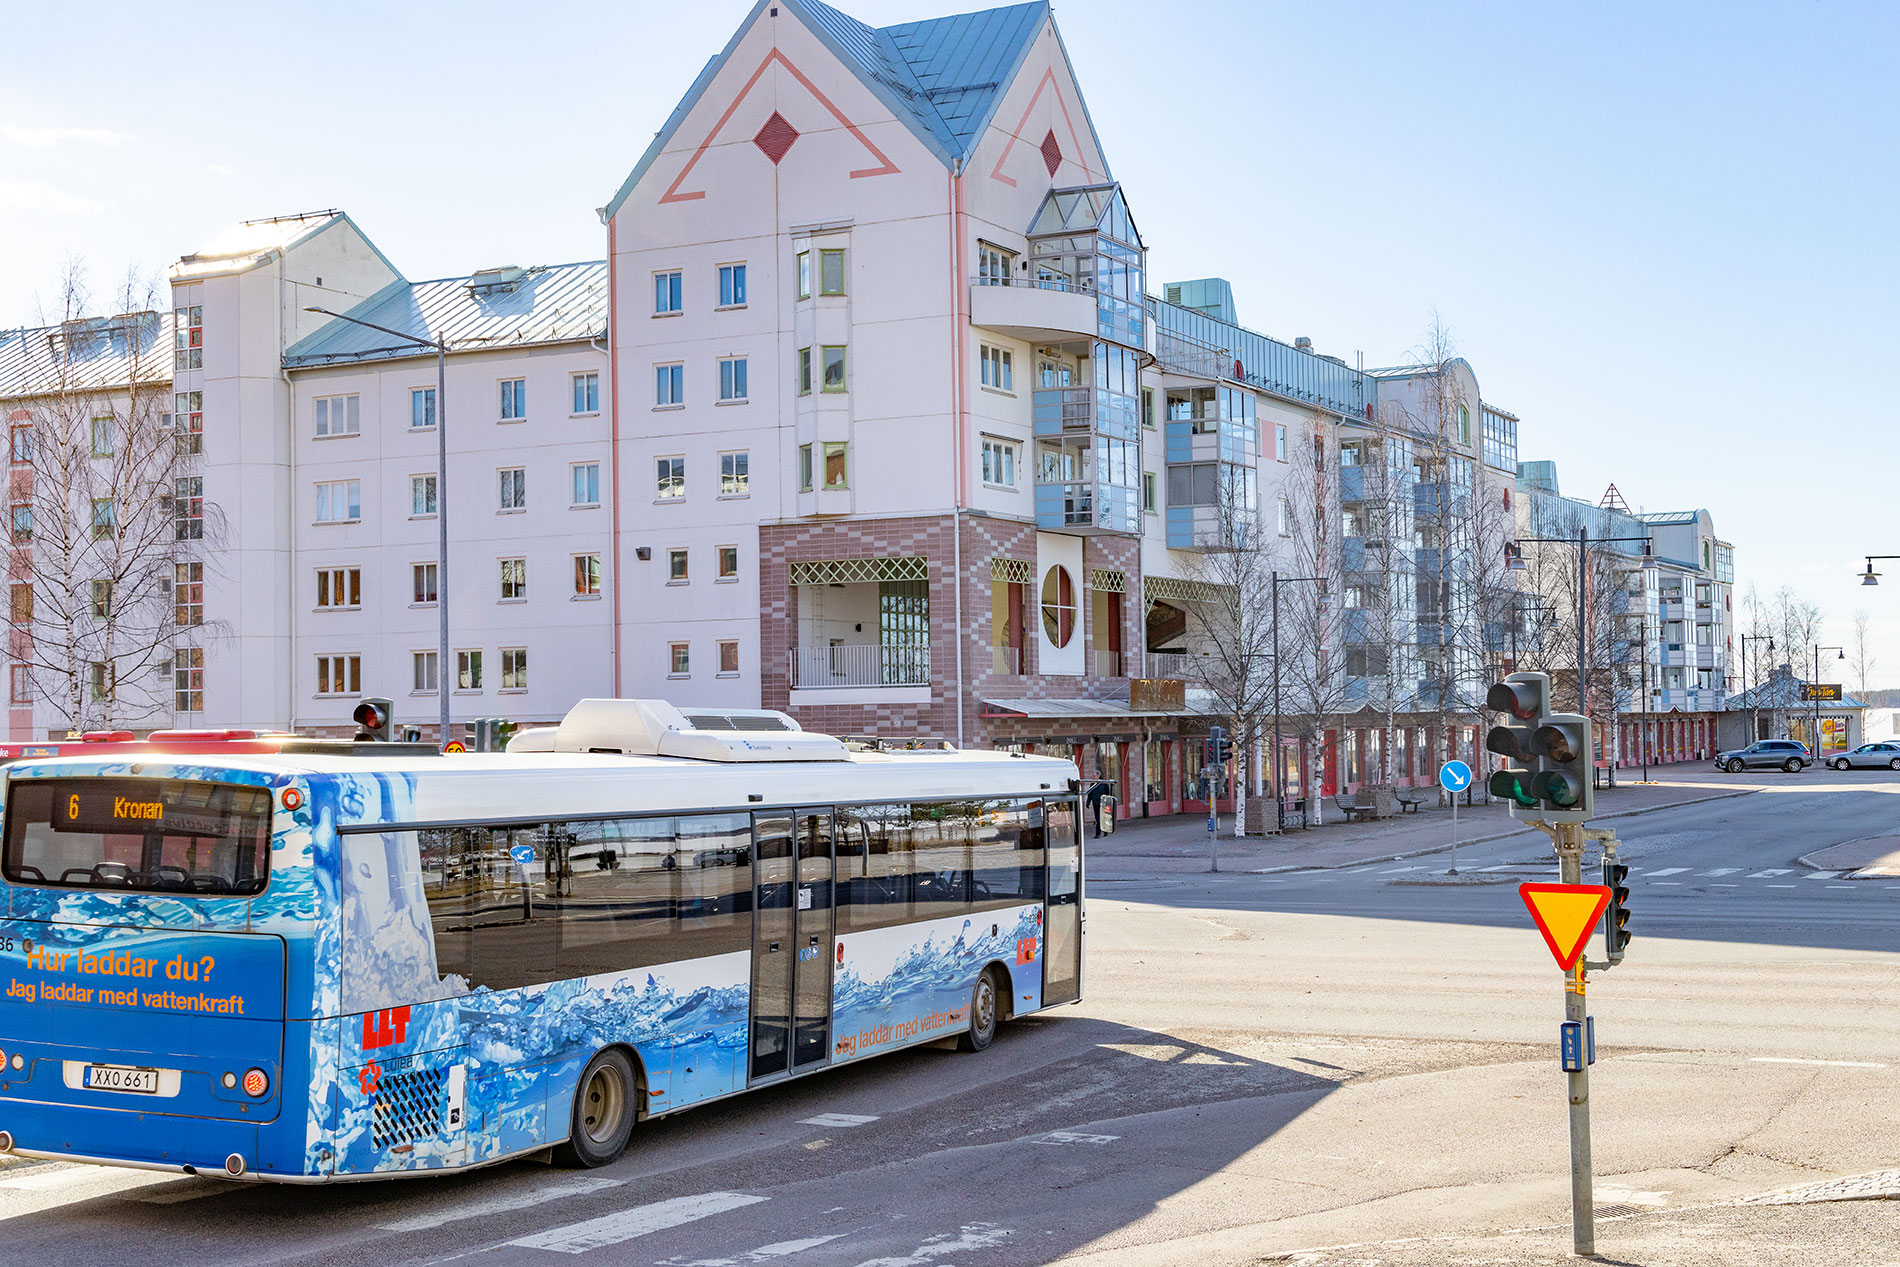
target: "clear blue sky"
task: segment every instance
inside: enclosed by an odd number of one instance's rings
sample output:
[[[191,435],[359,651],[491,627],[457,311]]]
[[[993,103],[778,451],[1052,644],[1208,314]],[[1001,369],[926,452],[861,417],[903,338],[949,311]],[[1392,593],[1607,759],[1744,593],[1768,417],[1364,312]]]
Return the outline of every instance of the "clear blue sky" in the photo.
[[[1737,549],[1738,585],[1793,586],[1825,608],[1829,641],[1846,642],[1852,610],[1867,607],[1881,636],[1875,682],[1900,682],[1900,564],[1878,590],[1854,583],[1865,552],[1900,553],[1900,518],[1880,490],[1900,467],[1888,373],[1900,331],[1899,5],[1831,3],[1524,4],[1065,0],[1056,14],[1111,162],[1150,247],[1151,278],[1228,277],[1245,324],[1371,365],[1403,361],[1439,312],[1491,400],[1523,416],[1521,457],[1555,459],[1565,492],[1595,500],[1612,480],[1638,510],[1706,506]],[[741,1],[420,5],[342,1],[315,7],[236,4],[15,7],[0,114],[0,325],[28,323],[68,255],[83,256],[101,293],[130,265],[154,274],[237,219],[341,205],[413,279],[489,266],[600,257],[605,243],[596,216],[687,86],[749,8]],[[849,0],[841,7],[878,26],[977,6],[944,0]]]

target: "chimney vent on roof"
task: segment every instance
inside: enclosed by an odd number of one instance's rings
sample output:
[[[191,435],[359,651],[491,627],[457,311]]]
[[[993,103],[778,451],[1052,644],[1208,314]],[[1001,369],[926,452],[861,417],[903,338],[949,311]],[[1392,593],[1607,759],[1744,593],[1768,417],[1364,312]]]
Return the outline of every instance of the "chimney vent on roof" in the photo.
[[[1315,351],[1312,339],[1307,336],[1298,336],[1295,340],[1295,346],[1297,350],[1311,354]]]
[[[467,286],[472,296],[480,296],[493,293],[512,293],[527,275],[527,269],[511,265],[479,270],[471,276]]]

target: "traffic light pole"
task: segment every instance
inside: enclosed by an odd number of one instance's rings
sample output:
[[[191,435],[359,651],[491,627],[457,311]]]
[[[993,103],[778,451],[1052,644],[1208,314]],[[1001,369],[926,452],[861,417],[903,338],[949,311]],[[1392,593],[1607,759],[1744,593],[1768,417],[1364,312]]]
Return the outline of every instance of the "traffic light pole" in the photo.
[[[1571,1179],[1573,1210],[1573,1252],[1579,1256],[1594,1256],[1593,1168],[1589,1116],[1588,1059],[1577,1061],[1578,1068],[1567,1073],[1571,1154]],[[1574,885],[1582,884],[1581,867],[1585,828],[1580,823],[1558,823],[1549,827],[1558,854],[1561,884]],[[1586,962],[1580,957],[1565,982],[1565,1020],[1586,1030]]]

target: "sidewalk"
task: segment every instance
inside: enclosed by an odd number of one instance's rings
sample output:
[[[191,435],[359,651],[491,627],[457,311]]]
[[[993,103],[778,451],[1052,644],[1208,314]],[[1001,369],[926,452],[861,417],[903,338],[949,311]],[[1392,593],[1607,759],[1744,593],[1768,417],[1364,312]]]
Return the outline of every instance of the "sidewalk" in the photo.
[[[1850,841],[1820,849],[1796,859],[1801,864],[1815,870],[1838,870],[1847,873],[1843,878],[1850,879],[1892,878],[1900,875],[1900,836],[1887,835]]]
[[[1222,815],[1219,854],[1222,871],[1251,872],[1339,868],[1447,851],[1451,848],[1451,811],[1429,801],[1417,811],[1385,820],[1345,823],[1329,799],[1324,803],[1325,825],[1307,830],[1293,830],[1277,837],[1235,839],[1231,815]],[[1182,816],[1124,820],[1109,837],[1090,837],[1086,843],[1092,877],[1125,879],[1167,873],[1205,871],[1208,866],[1208,837],[1205,817]],[[1763,786],[1743,776],[1722,775],[1697,762],[1652,770],[1653,782],[1644,785],[1632,781],[1596,791],[1597,820],[1607,820],[1705,801],[1748,795]],[[1458,844],[1464,846],[1537,831],[1512,821],[1502,802],[1458,808]]]

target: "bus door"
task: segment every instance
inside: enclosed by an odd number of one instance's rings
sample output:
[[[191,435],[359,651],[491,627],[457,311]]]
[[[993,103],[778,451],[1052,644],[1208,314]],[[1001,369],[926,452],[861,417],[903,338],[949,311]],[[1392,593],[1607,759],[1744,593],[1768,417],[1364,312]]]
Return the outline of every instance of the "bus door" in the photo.
[[[1079,803],[1072,800],[1051,800],[1045,803],[1047,862],[1047,904],[1045,913],[1043,1007],[1074,1001],[1080,997],[1082,958],[1081,916],[1082,858],[1080,840],[1081,816]]]
[[[822,1066],[828,1057],[831,989],[832,887],[832,835],[829,809],[754,816],[755,901],[751,1011],[750,1079],[753,1085],[786,1076],[789,1072]]]

